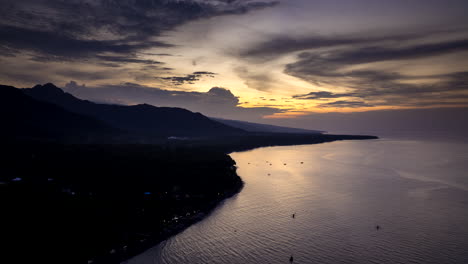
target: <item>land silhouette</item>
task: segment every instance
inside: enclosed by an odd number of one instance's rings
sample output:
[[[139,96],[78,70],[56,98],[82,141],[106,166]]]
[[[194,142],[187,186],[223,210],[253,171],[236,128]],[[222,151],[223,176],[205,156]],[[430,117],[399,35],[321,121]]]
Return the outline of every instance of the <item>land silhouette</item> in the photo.
[[[294,133],[283,130],[277,133],[267,129],[250,131],[211,119],[199,113],[194,113],[184,109],[141,105],[131,106],[100,104],[79,99],[52,84],[45,84],[21,90],[11,86],[0,86],[0,114],[2,122],[1,139],[2,173],[0,177],[0,196],[5,203],[2,220],[5,231],[1,239],[6,246],[1,263],[24,263],[28,261],[54,263],[117,263],[137,254],[203,218],[222,200],[239,192],[244,184],[236,172],[235,162],[226,153],[265,146],[308,144],[350,139],[372,139],[376,136],[332,135],[315,132]]]

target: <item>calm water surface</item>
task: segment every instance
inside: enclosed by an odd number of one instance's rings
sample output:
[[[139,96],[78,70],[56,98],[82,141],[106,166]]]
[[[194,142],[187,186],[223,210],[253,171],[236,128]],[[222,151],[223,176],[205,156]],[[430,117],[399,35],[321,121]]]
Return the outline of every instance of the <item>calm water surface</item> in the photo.
[[[238,173],[245,182],[245,187],[239,194],[221,204],[210,216],[176,236],[125,263],[289,263],[290,256],[294,255],[294,263],[468,263],[468,144],[386,140],[367,141],[347,141],[313,145],[262,148],[249,151],[230,154],[238,166]],[[376,225],[381,227],[378,231]]]

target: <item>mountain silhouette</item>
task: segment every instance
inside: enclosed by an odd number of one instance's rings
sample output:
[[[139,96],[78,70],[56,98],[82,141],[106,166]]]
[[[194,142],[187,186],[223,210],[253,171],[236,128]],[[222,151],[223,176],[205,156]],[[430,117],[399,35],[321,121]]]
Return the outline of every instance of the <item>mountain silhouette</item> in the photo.
[[[321,134],[326,131],[313,130],[297,128],[287,127],[272,125],[256,123],[237,120],[233,120],[218,118],[211,118],[211,119],[229,126],[242,129],[248,132],[255,132],[274,133],[297,134]]]
[[[21,90],[11,86],[0,85],[0,116],[2,124],[2,128],[0,132],[4,139],[14,138],[29,139],[49,139],[74,140],[87,141],[100,138],[108,138],[120,134],[120,131],[97,119],[68,111],[56,105],[36,100],[24,94]]]
[[[245,131],[238,128],[234,128],[211,119],[199,113],[194,113],[188,110],[180,108],[164,107],[157,107],[146,104],[142,104],[131,106],[122,105],[102,104],[80,99],[64,91],[49,82],[48,84],[42,85],[37,85],[33,88],[21,89],[24,93],[38,100],[55,104],[69,111],[76,113],[93,117],[108,124],[113,127],[135,134],[144,136],[179,137],[192,137],[215,136],[243,134]]]

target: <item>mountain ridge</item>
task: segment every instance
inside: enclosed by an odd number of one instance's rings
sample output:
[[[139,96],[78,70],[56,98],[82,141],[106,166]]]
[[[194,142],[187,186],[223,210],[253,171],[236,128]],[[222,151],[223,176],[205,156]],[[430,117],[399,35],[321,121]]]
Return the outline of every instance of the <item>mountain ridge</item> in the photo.
[[[186,109],[173,107],[159,107],[146,104],[142,104],[129,106],[123,105],[102,104],[80,99],[50,83],[42,85],[37,85],[32,88],[27,88],[21,89],[24,93],[38,100],[55,104],[69,111],[93,117],[119,129],[146,136],[156,136],[167,137],[171,136],[186,137],[196,137],[241,134],[245,132],[244,130],[232,127],[210,119],[199,113],[194,113]]]
[[[297,128],[288,127],[273,125],[257,123],[245,121],[210,117],[211,119],[230,126],[242,129],[248,132],[256,132],[279,133],[303,134],[321,134],[325,132],[320,130],[313,130]]]
[[[2,100],[0,107],[0,117],[3,124],[3,128],[0,133],[8,138],[39,139],[51,139],[72,140],[87,141],[99,138],[100,139],[112,137],[122,133],[122,131],[94,118],[67,111],[59,106],[37,100],[25,94],[19,89],[12,86],[0,85],[0,93]]]

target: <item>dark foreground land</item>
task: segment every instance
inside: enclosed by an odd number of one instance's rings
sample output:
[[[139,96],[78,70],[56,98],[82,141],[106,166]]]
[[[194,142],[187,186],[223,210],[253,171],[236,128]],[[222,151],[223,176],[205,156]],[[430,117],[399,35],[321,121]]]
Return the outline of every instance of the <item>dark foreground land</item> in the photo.
[[[368,139],[376,137],[360,136],[256,134],[245,137],[222,138],[207,140],[172,140],[159,145],[127,144],[77,144],[26,142],[11,142],[2,144],[1,154],[0,197],[2,202],[1,239],[4,245],[0,259],[0,263],[27,263],[31,261],[39,263],[117,263],[143,251],[201,219],[222,200],[235,194],[242,188],[242,181],[236,173],[235,163],[226,153],[238,150],[243,150],[264,146],[318,143],[346,139]]]
[[[205,152],[145,145],[72,145],[50,144],[15,144],[2,147],[2,171],[0,190],[2,205],[2,239],[9,247],[2,249],[1,263],[6,263],[6,252],[17,263],[27,263],[27,259],[39,263],[87,263],[91,259],[95,263],[108,263],[117,262],[139,252],[201,217],[221,200],[238,192],[243,183],[236,174],[233,159],[220,152]]]
[[[6,246],[1,247],[0,263],[118,263],[143,251],[201,219],[222,200],[235,194],[242,188],[242,181],[236,173],[235,162],[225,153],[265,146],[310,144],[347,139],[368,139],[376,137],[312,134],[291,134],[250,132],[223,124],[197,113],[183,109],[142,105],[130,106],[99,104],[77,98],[52,84],[46,84],[27,89],[19,89],[9,86],[0,86],[0,118],[2,125],[0,132],[0,199],[2,206],[0,221],[0,243]]]

